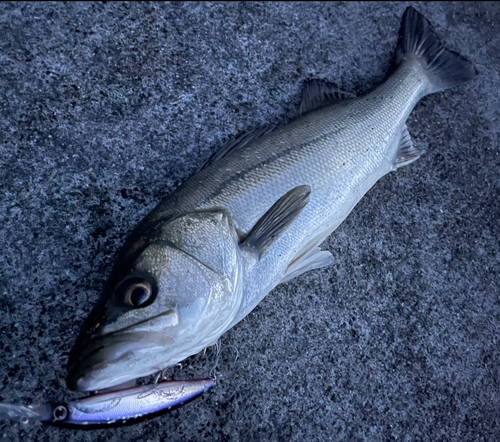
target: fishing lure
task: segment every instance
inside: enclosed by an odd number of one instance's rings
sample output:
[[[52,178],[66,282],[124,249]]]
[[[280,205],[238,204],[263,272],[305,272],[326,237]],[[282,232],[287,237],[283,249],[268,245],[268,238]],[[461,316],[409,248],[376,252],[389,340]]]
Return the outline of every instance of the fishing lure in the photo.
[[[161,382],[154,385],[146,385],[89,396],[66,403],[54,404],[44,404],[36,406],[29,406],[0,403],[0,418],[26,423],[38,420],[48,425],[72,427],[78,427],[115,426],[135,422],[158,415],[183,405],[199,396],[214,386],[214,381],[210,378],[206,379]]]

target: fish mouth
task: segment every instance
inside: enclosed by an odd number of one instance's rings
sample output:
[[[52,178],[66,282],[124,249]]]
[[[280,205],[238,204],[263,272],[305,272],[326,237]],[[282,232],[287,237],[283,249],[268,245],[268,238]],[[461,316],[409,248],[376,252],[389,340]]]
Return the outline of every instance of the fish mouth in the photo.
[[[115,334],[94,340],[89,350],[82,358],[81,362],[69,367],[66,383],[71,390],[82,391],[102,390],[159,371],[160,367],[156,367],[138,364],[141,353],[145,359],[148,353],[160,351],[169,343],[164,336],[160,336],[156,333],[146,332],[138,333]]]
[[[68,367],[68,375],[66,381],[68,388],[75,391],[90,391],[106,389],[156,372],[163,368],[147,364],[150,355],[164,352],[168,346],[173,344],[174,338],[171,329],[166,331],[165,321],[163,321],[163,329],[155,327],[155,323],[159,323],[166,318],[173,315],[170,311],[146,320],[105,335],[78,340],[70,356]],[[174,325],[170,319],[170,326]]]

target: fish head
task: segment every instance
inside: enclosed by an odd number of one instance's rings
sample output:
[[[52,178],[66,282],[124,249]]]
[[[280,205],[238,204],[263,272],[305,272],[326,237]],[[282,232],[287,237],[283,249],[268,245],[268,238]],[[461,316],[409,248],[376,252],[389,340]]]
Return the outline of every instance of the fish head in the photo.
[[[190,214],[160,226],[142,247],[130,246],[135,251],[133,260],[118,259],[102,298],[90,314],[70,355],[67,382],[69,388],[82,391],[92,391],[112,387],[143,376],[147,376],[197,353],[215,342],[230,326],[242,300],[241,267],[237,235],[225,212],[209,211]],[[129,254],[126,243],[122,257]]]

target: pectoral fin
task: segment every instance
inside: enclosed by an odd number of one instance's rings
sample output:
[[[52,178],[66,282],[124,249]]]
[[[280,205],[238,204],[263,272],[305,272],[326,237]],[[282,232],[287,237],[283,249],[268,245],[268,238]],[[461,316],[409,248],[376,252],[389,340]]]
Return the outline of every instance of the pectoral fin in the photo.
[[[279,199],[262,217],[255,225],[240,246],[253,248],[258,254],[260,258],[277,239],[284,233],[294,220],[298,217],[309,201],[310,187],[306,185],[302,185],[291,190]]]

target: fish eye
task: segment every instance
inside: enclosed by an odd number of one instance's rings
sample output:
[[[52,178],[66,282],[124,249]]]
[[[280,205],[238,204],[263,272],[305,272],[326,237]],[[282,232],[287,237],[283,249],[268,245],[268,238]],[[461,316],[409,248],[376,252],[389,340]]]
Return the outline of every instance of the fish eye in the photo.
[[[68,412],[67,408],[63,405],[58,405],[60,406],[55,407],[53,411],[53,417],[54,421],[61,421],[67,418],[68,414]]]
[[[148,300],[152,293],[151,286],[148,282],[142,282],[140,283],[134,283],[129,286],[126,290],[123,297],[122,301],[126,304],[136,307],[140,306]]]
[[[155,290],[152,283],[146,279],[134,277],[135,278],[129,278],[122,282],[118,287],[117,294],[119,301],[127,306],[136,308],[148,306],[154,299]]]

